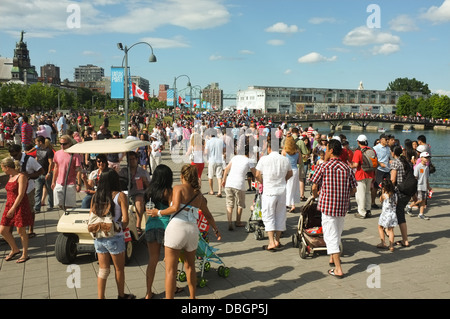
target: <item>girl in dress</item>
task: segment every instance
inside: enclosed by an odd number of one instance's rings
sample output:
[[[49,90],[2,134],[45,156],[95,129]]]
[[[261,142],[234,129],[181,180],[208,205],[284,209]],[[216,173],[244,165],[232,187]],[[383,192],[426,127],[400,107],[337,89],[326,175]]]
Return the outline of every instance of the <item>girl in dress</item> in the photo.
[[[378,225],[378,230],[381,241],[381,243],[377,245],[377,247],[383,249],[388,247],[385,244],[385,230],[387,234],[389,239],[389,249],[392,253],[394,250],[394,227],[398,225],[396,214],[397,196],[395,192],[395,188],[392,182],[388,179],[384,179],[382,183],[382,193],[380,199],[381,204],[382,202],[382,211],[379,218]]]
[[[26,175],[20,172],[20,165],[18,161],[15,161],[11,158],[4,158],[1,163],[1,167],[5,174],[10,175],[8,182],[5,187],[7,192],[7,196],[4,213],[0,223],[0,233],[11,248],[10,254],[5,257],[5,261],[10,261],[20,254],[21,254],[20,258],[15,263],[21,263],[25,262],[29,259],[28,252],[28,236],[26,233],[26,227],[32,225],[33,220],[29,202],[26,193],[28,182]],[[16,227],[21,239],[23,251],[21,252],[16,243],[12,234],[12,227]]]

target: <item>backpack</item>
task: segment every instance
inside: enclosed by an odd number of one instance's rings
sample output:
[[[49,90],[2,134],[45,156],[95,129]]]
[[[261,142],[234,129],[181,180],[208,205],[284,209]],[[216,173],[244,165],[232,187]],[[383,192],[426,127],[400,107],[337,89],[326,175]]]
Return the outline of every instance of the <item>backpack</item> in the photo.
[[[88,225],[88,230],[91,235],[94,239],[97,238],[110,238],[114,236],[122,230],[118,223],[114,221],[114,217],[112,215],[110,211],[111,205],[109,202],[98,216],[92,209],[89,216]]]
[[[363,171],[368,172],[373,172],[377,169],[378,165],[378,162],[376,153],[372,148],[366,147],[368,148],[359,148],[362,153],[362,162],[361,167]]]
[[[406,167],[408,166],[404,165],[405,173],[405,175],[401,183],[397,185],[397,189],[403,194],[409,196],[413,196],[417,191],[417,184],[418,182],[414,175],[413,170],[411,167]]]

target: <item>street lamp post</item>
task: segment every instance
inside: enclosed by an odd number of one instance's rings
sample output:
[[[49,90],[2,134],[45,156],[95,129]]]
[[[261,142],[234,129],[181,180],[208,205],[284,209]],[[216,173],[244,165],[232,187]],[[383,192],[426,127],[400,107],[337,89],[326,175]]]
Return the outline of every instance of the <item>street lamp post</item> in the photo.
[[[192,88],[189,76],[185,75],[181,75],[177,77],[175,77],[173,86],[174,94],[174,101],[173,106],[174,104],[174,110],[175,108],[177,99],[176,88],[176,83],[177,79],[183,76],[187,77],[188,79],[188,81],[187,86],[191,88],[191,100],[192,98]]]
[[[117,45],[120,50],[124,51],[124,58],[122,63],[122,67],[125,62],[124,68],[125,72],[124,77],[125,84],[124,89],[125,90],[124,95],[124,101],[125,123],[125,129],[124,136],[127,137],[128,135],[128,121],[129,123],[128,114],[128,101],[129,95],[128,72],[128,51],[133,47],[136,45],[141,44],[147,44],[151,49],[151,55],[149,59],[149,62],[157,62],[156,56],[153,53],[153,49],[151,45],[149,43],[145,42],[137,42],[129,47],[129,49],[125,44],[125,47],[123,47],[122,43],[118,43]]]

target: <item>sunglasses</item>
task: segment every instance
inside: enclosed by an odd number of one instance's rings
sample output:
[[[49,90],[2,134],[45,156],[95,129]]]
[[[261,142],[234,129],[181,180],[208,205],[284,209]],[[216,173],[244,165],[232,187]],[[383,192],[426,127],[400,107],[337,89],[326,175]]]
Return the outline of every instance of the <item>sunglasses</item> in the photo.
[[[107,163],[105,161],[101,160],[97,160],[97,163]]]
[[[60,143],[61,146],[65,146],[69,144],[68,142],[64,143]]]

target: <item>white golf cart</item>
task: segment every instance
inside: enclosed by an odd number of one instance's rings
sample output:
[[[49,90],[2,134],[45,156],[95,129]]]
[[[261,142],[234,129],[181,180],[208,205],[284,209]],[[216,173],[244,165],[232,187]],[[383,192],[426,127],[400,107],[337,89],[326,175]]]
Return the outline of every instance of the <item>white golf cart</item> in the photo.
[[[87,226],[90,209],[76,208],[64,209],[64,213],[60,218],[57,227],[58,235],[55,244],[55,255],[58,261],[64,264],[68,264],[73,263],[79,253],[95,253],[94,240],[88,231]],[[130,151],[134,151],[141,146],[149,146],[151,142],[138,140],[122,139],[110,139],[106,140],[101,140],[89,141],[76,144],[66,150],[67,153],[76,154],[81,154],[96,153],[94,154],[126,153]],[[136,213],[134,205],[130,203],[129,208],[129,219],[128,230],[125,234],[126,246],[126,264],[130,261],[133,251],[133,247],[134,243],[141,239],[139,238],[136,226]],[[143,214],[141,228],[145,230],[146,214]],[[128,191],[131,188],[130,177],[128,179]]]

